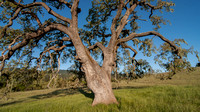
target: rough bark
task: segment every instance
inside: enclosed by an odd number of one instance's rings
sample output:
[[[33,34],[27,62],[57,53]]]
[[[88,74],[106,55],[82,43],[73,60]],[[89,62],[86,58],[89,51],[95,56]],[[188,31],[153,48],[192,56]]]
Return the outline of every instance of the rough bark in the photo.
[[[76,38],[72,38],[72,41],[75,46],[77,54],[78,61],[79,60],[82,64],[82,69],[85,73],[87,84],[88,87],[93,91],[94,95],[94,99],[92,104],[93,106],[97,104],[105,104],[118,103],[113,93],[112,88],[111,80],[110,78],[111,72],[108,74],[103,67],[100,67],[98,63],[90,56],[90,53],[86,47],[82,44],[81,40],[78,35],[77,35],[73,37],[78,37]]]
[[[88,62],[83,65],[83,69],[85,70],[86,78],[88,86],[93,92],[95,96],[92,104],[93,106],[97,104],[105,104],[118,103],[113,93],[112,88],[111,82],[110,78],[109,78],[107,73],[101,68],[100,67],[100,66],[92,62]]]

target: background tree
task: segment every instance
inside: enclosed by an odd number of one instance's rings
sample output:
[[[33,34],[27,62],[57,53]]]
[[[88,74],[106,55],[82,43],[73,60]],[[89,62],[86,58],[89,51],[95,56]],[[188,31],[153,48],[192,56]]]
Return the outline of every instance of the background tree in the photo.
[[[200,59],[198,51],[193,52],[195,53],[198,60],[198,64],[197,62],[196,67],[200,67]]]
[[[1,0],[1,6],[2,10],[0,20],[7,25],[1,28],[1,33],[0,37],[1,41],[0,45],[2,46],[0,59],[1,65],[1,72],[7,61],[14,56],[18,57],[23,55],[30,64],[35,58],[39,64],[43,58],[43,53],[41,53],[39,57],[34,57],[33,52],[39,48],[43,47],[45,42],[46,44],[45,49],[50,49],[58,52],[64,49],[65,53],[61,56],[66,56],[73,57],[81,63],[81,69],[85,74],[87,85],[93,92],[95,96],[92,105],[95,105],[101,103],[107,104],[114,103],[118,103],[113,93],[111,83],[111,73],[116,66],[118,49],[128,49],[136,53],[134,47],[141,45],[140,51],[149,56],[153,50],[151,42],[154,37],[158,37],[169,45],[173,51],[173,55],[177,55],[177,59],[182,59],[180,53],[180,48],[173,42],[167,39],[156,31],[161,27],[161,24],[166,24],[167,21],[160,16],[157,15],[159,10],[162,14],[163,11],[172,12],[171,6],[174,6],[174,3],[162,0],[155,1],[153,0],[96,0],[92,1],[92,7],[89,11],[88,17],[86,18],[88,22],[83,30],[78,28],[78,16],[81,10],[78,6],[80,0],[71,0],[67,1],[63,0],[43,0],[40,2],[36,0],[26,2],[22,0]],[[139,21],[148,21],[140,17],[142,16],[141,10],[146,12],[150,15],[145,19],[149,19],[155,27],[153,31],[149,31],[141,33],[136,33],[136,31],[139,27],[137,23]],[[16,20],[21,27],[14,29],[10,28],[13,24]],[[153,38],[147,39],[138,44],[136,40],[143,37]],[[55,11],[59,11],[64,10],[70,14],[59,14]],[[101,56],[102,60],[99,64],[94,58],[100,56]],[[45,20],[41,21],[41,16],[45,16]],[[50,46],[48,43],[49,41],[53,41]],[[62,41],[59,45],[55,42]],[[131,58],[134,60],[135,55]],[[52,16],[46,16],[48,14]],[[98,56],[97,54],[102,54]],[[75,51],[75,53],[71,52]]]
[[[173,75],[177,74],[176,73],[181,71],[185,69],[192,70],[191,68],[191,64],[190,63],[188,59],[187,61],[187,57],[189,53],[191,54],[196,53],[198,57],[197,51],[195,51],[194,52],[193,47],[191,47],[187,49],[184,48],[180,49],[179,54],[180,57],[181,55],[181,59],[178,57],[177,57],[176,53],[177,52],[172,49],[171,48],[167,43],[164,43],[164,44],[160,46],[159,53],[155,56],[154,60],[159,63],[161,67],[162,67],[167,71],[165,72],[169,72],[169,74],[170,74],[168,78],[171,79]],[[186,44],[187,46],[187,42],[183,39],[176,39],[172,42],[174,43],[178,46],[181,47],[181,44]]]
[[[136,68],[135,73],[136,71],[137,76],[141,78],[142,77],[145,75],[149,74],[153,74],[153,70],[149,63],[145,60],[139,59],[141,60],[138,60],[136,64]]]

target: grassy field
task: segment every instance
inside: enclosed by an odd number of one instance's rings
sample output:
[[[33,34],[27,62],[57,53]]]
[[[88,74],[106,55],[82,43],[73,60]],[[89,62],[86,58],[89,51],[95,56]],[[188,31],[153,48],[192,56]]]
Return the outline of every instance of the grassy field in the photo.
[[[114,92],[119,102],[119,105],[114,104],[106,106],[107,105],[98,105],[94,107],[91,106],[93,94],[85,88],[73,89],[59,89],[39,90],[23,92],[17,92],[10,94],[10,99],[7,101],[0,99],[0,112],[120,112],[180,112],[200,112],[200,69],[189,73],[185,72],[177,74],[170,80],[159,80],[156,75],[147,77],[140,79],[127,82],[128,81],[122,81],[118,84],[113,82]]]

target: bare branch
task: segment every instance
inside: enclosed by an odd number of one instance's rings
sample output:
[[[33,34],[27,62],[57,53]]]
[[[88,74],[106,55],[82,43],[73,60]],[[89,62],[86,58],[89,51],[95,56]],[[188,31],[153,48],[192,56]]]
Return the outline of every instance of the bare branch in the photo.
[[[159,33],[154,31],[148,31],[150,32],[138,33],[140,34],[134,33],[130,34],[128,37],[120,39],[119,38],[117,43],[119,44],[120,43],[126,42],[134,38],[141,37],[143,37],[153,35],[157,36],[162,40],[167,43],[176,50],[176,51],[178,55],[179,47],[176,46],[173,42],[169,40]]]
[[[7,27],[8,29],[11,25],[12,27],[13,21],[13,20],[17,18],[19,13],[22,9],[21,7],[20,7],[16,9],[14,13],[13,18],[12,16],[9,20],[9,23],[5,26],[4,27],[1,33],[0,38],[0,39],[3,38],[7,30]]]
[[[71,23],[71,19],[65,17],[60,15],[54,11],[44,3],[42,2],[36,2],[24,5],[16,2],[13,0],[7,0],[9,1],[16,5],[17,5],[23,8],[24,10],[24,8],[28,8],[36,6],[43,6],[48,12],[50,14],[68,23]]]
[[[163,3],[158,6],[154,6],[149,3],[146,2],[146,0],[142,0],[144,1],[140,1],[139,5],[146,5],[152,9],[154,10],[162,8],[164,5]]]
[[[67,47],[71,46],[71,44],[68,46],[69,45],[64,45],[58,48],[54,48],[50,50],[52,50],[57,51],[55,52],[61,51],[66,47]]]
[[[48,49],[43,51],[43,52],[40,53],[40,56],[37,60],[37,68],[40,68],[41,70],[40,66],[41,60],[42,62],[42,58],[47,52],[51,52],[49,51],[57,47],[58,45],[54,46],[52,46],[48,48]]]
[[[9,46],[8,49],[11,50],[12,45],[16,43],[17,39],[23,36],[24,35],[21,35],[17,36]]]
[[[30,14],[34,19],[35,17],[35,19],[40,27],[42,24],[40,20],[37,15],[30,11],[22,11],[22,14]]]
[[[54,70],[52,65],[53,61],[53,58],[50,51],[48,51],[50,58],[50,64],[52,72],[53,74],[54,72]]]
[[[70,41],[72,40],[68,37],[64,37],[60,40],[63,41]],[[48,45],[53,42],[59,41],[59,39],[57,39],[55,40],[50,41],[49,40]]]
[[[105,16],[106,17],[111,16],[111,13],[119,8],[117,7],[119,6],[115,6],[115,5],[111,3],[107,3],[107,2],[103,0],[102,2],[104,2],[101,4],[105,5],[105,6],[110,8],[109,11]],[[105,17],[104,20],[102,21],[105,21]]]
[[[4,0],[0,3],[0,6],[6,1]]]
[[[149,7],[150,9],[151,7],[151,14],[149,16],[150,19],[153,14],[153,10],[160,9],[165,5],[163,3],[157,6],[154,6],[149,3],[146,2],[146,0],[142,0],[144,1],[140,1],[139,5],[144,5]]]
[[[68,33],[68,30],[70,30],[61,24],[53,24],[51,25],[50,25],[44,28],[39,28],[36,32],[30,33],[25,34],[25,38],[19,43],[12,47],[11,48],[7,53],[6,55],[5,53],[5,58],[6,60],[10,58],[14,53],[16,50],[21,48],[25,46],[29,43],[31,39],[36,39],[40,40],[42,37],[43,36],[48,32],[55,30],[65,31],[65,33]],[[0,61],[4,60],[3,59],[3,56],[0,56]]]
[[[134,22],[137,18],[137,20],[146,21],[148,21],[146,19],[142,19],[138,18],[134,13],[134,15],[131,19],[127,20],[127,24],[128,22],[133,20]]]
[[[53,58],[50,51],[49,52],[50,60],[50,64],[52,72],[52,76],[53,75],[47,85],[48,88],[50,88],[50,85],[54,78],[54,81],[57,76],[60,69],[60,55],[58,52],[58,60],[57,58],[58,62],[58,65],[57,70],[54,70],[53,64],[54,62]],[[55,85],[55,82],[54,83]]]
[[[125,14],[122,18],[118,26],[117,25],[117,29],[115,29],[117,22],[119,19],[121,15],[124,5],[125,5],[123,0],[120,0],[120,4],[118,9],[117,14],[113,20],[111,27],[112,36],[108,46],[110,48],[114,48],[116,44],[115,44],[121,33],[123,29],[128,22],[127,20],[132,12],[133,12],[137,5],[137,2],[134,3],[131,7],[126,10]]]
[[[135,53],[133,54],[132,58],[132,62],[134,72],[135,70],[135,66],[134,61],[138,62],[135,60],[135,56],[136,56],[138,52],[130,46],[129,46],[124,43],[119,43],[121,44],[123,48],[128,48]]]
[[[127,0],[125,4],[124,2],[124,6],[126,6],[130,1],[131,0]]]
[[[137,55],[138,52],[130,46],[129,46],[124,43],[119,43],[121,44],[123,48],[129,48],[132,52],[133,50],[134,54],[132,59],[134,60],[136,55]]]
[[[70,41],[72,40],[68,37],[63,37],[62,40],[65,41]]]
[[[117,38],[119,36],[124,27],[128,22],[128,19],[130,15],[135,9],[137,5],[137,3],[135,3],[127,10],[126,11],[126,12],[122,19],[121,20],[119,25],[116,30],[117,34]]]
[[[74,0],[73,3],[73,4],[71,8],[72,24],[70,25],[72,26],[77,29],[77,30],[75,31],[78,31],[78,28],[77,28],[78,26],[78,8],[79,0]],[[77,32],[77,33],[78,33],[78,32]]]
[[[70,47],[74,45],[72,44],[67,44],[60,47],[59,46],[57,43],[55,46],[52,46],[40,53],[40,57],[37,59],[38,63],[37,62],[38,66],[37,64],[38,67],[41,62],[43,56],[48,52],[50,52],[50,50],[54,50],[57,54],[60,50],[61,51],[66,47]]]
[[[15,45],[16,40],[22,36],[23,35],[20,35],[16,37],[10,45],[9,43],[9,47],[3,51],[2,51],[1,55],[2,53],[3,60],[1,62],[0,71],[0,75],[1,77],[1,72],[2,72],[5,65],[5,61],[6,59],[4,53],[9,50],[11,50],[11,47],[14,43]]]
[[[111,29],[112,34],[115,34],[115,29],[117,22],[119,19],[121,15],[123,8],[123,4],[124,4],[123,0],[120,0],[120,5],[118,7],[117,13],[115,17],[112,22]]]
[[[0,77],[1,75],[5,65],[5,57],[6,56],[2,55],[3,56],[3,60],[1,61],[0,72]]]
[[[57,8],[63,3],[69,8],[71,9],[72,7],[72,5],[68,2],[64,0],[55,0],[58,1],[60,3],[58,7]],[[81,11],[81,9],[79,8],[77,8],[77,13],[80,13]]]
[[[90,50],[94,49],[98,47],[104,52],[105,50],[105,46],[99,42],[95,43],[95,44],[91,46],[90,45],[88,49]]]

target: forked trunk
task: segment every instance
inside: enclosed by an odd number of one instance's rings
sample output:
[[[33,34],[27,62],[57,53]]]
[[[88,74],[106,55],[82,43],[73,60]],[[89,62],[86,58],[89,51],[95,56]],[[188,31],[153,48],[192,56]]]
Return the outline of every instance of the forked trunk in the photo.
[[[112,88],[110,76],[111,76],[111,71],[110,74],[105,69],[105,67],[100,67],[98,63],[90,56],[90,52],[88,50],[83,44],[77,32],[77,36],[76,34],[74,37],[78,36],[77,37],[76,39],[72,39],[72,41],[75,47],[77,56],[76,58],[82,63],[82,69],[85,73],[87,84],[88,87],[93,91],[94,95],[94,99],[92,105],[93,106],[97,104],[110,104],[114,103],[118,104],[118,103],[113,93]]]
[[[83,69],[85,70],[87,83],[89,88],[93,91],[95,97],[94,98],[92,105],[93,106],[97,104],[110,104],[114,103],[118,104],[118,103],[113,93],[112,88],[111,80],[110,79],[104,70],[98,65],[94,63],[88,62],[87,63],[83,65]]]

